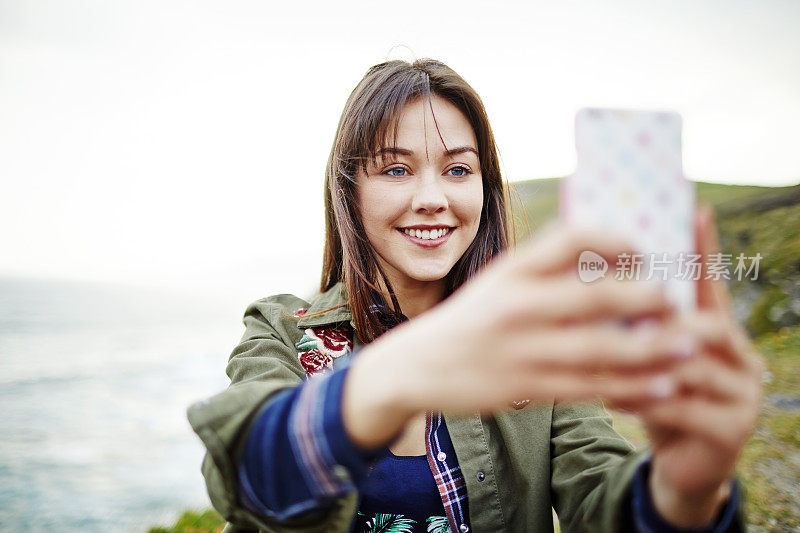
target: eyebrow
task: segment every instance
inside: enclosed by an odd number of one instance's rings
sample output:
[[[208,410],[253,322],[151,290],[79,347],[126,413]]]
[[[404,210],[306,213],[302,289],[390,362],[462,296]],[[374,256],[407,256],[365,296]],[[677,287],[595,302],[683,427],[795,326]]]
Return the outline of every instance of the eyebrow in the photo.
[[[411,156],[415,153],[409,149],[398,147],[388,147],[379,149],[375,152],[374,157],[377,158],[383,155],[396,155]],[[479,153],[474,147],[464,145],[452,148],[445,151],[444,154],[446,157],[450,157],[464,153],[471,152],[475,154],[475,156],[479,157]]]

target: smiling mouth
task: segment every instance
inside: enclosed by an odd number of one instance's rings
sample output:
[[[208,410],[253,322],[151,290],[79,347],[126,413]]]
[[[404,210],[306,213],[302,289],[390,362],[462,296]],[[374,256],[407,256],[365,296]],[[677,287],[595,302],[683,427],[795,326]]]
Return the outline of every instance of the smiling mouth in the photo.
[[[436,241],[450,234],[456,228],[452,227],[440,227],[442,228],[428,229],[423,230],[411,228],[396,228],[401,232],[413,238],[425,240]]]

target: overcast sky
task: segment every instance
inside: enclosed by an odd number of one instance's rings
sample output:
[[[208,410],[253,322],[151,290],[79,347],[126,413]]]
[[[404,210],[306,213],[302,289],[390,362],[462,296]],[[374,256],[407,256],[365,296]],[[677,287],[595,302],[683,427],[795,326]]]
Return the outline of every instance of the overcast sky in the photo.
[[[681,112],[684,122],[684,168],[689,179],[783,186],[800,182],[800,1],[541,2],[305,2],[120,0],[70,1],[0,0],[0,274],[131,282],[164,285],[246,286],[256,297],[275,292],[303,292],[318,283],[322,242],[322,190],[324,166],[344,100],[368,67],[389,57],[433,57],[447,62],[481,93],[497,136],[506,177],[515,180],[566,175],[574,169],[573,119],[580,106],[667,108]]]

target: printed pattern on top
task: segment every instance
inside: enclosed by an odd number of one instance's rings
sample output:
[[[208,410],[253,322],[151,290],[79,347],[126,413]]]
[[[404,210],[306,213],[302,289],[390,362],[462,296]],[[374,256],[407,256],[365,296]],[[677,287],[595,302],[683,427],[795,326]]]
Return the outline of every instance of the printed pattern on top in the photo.
[[[359,511],[354,530],[359,533],[450,533],[451,529],[446,516],[437,516],[429,517],[423,522],[408,518],[403,515],[391,514],[377,513],[370,517]]]

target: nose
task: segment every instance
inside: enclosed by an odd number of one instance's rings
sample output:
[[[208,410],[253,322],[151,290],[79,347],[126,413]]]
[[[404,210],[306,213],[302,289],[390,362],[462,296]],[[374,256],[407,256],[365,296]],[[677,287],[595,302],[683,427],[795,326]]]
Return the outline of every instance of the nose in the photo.
[[[426,173],[421,176],[417,183],[417,189],[413,197],[411,209],[416,213],[427,214],[435,214],[446,210],[449,206],[447,197],[437,176],[430,173]]]

